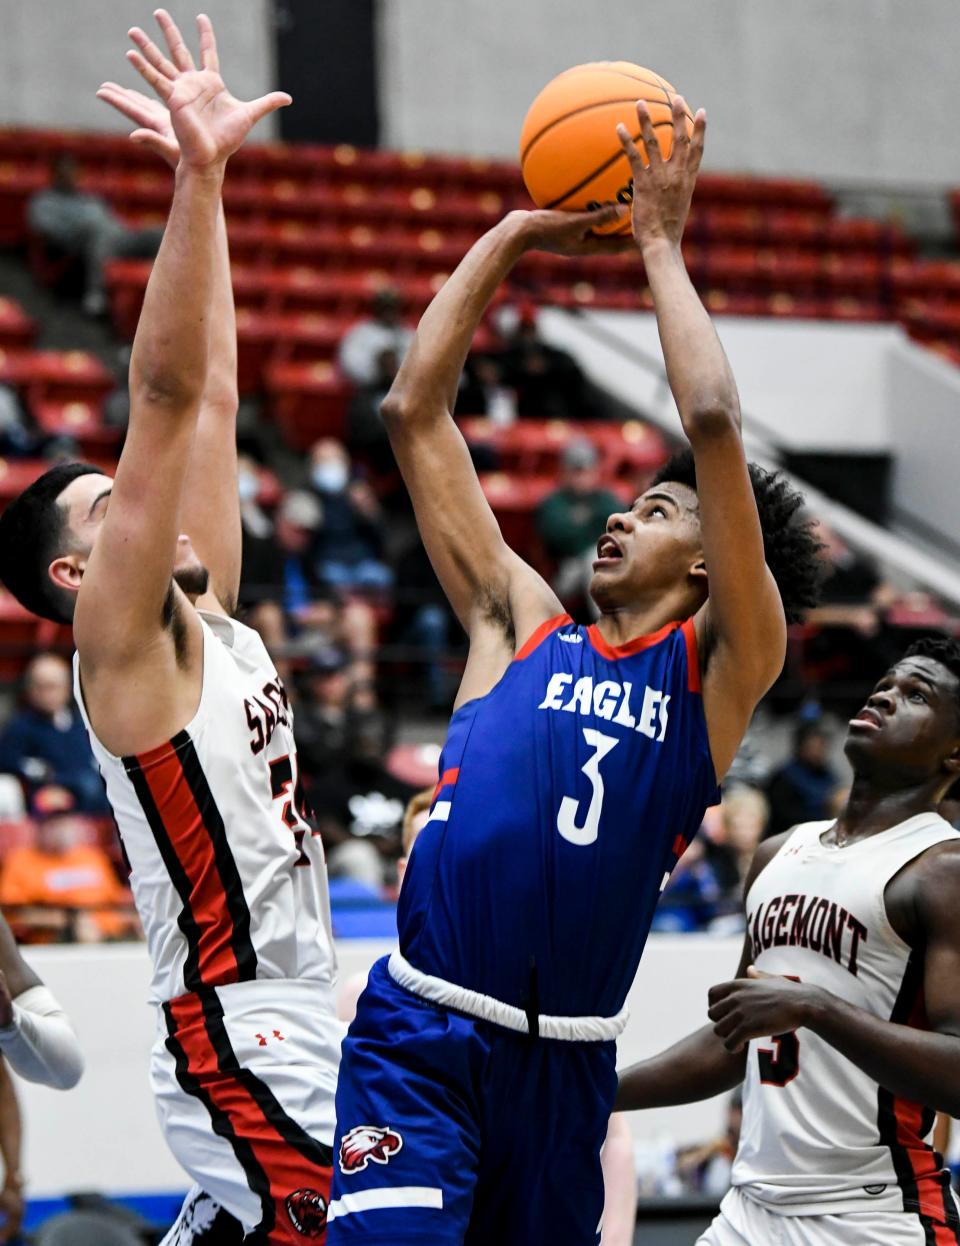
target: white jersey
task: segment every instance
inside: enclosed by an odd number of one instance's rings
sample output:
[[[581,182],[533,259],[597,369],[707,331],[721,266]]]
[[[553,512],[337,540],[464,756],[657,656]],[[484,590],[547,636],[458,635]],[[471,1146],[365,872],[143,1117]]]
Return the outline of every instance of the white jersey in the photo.
[[[119,757],[109,752],[95,736],[84,707],[77,658],[73,659],[75,692],[108,793],[131,872],[131,885],[153,963],[152,998],[157,1004],[206,988],[260,980],[308,980],[326,988],[331,1000],[336,975],[325,861],[320,840],[305,820],[289,699],[258,633],[223,616],[202,613],[203,671],[200,703],[191,722],[168,742],[140,755]]]
[[[920,1104],[895,1097],[813,1032],[803,1028],[789,1034],[749,1042],[743,1095],[743,1126],[732,1173],[732,1185],[773,1211],[789,1215],[819,1215],[870,1210],[909,1211],[941,1219],[948,1218],[948,1173],[929,1143],[935,1113]],[[941,817],[928,811],[886,831],[841,849],[820,842],[831,822],[806,823],[796,828],[752,885],[745,901],[754,963],[764,972],[791,977],[820,987],[885,1020],[924,1027],[922,961],[896,933],[887,918],[884,895],[888,882],[908,863],[933,845],[958,838],[958,833]]]

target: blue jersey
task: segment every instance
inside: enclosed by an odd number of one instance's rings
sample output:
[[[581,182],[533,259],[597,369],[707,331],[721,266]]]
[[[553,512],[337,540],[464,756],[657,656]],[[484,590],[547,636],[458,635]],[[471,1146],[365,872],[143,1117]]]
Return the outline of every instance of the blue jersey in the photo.
[[[607,645],[596,626],[582,628],[563,615],[540,626],[491,692],[458,708],[451,720],[430,818],[415,843],[401,892],[398,916],[401,952],[416,969],[529,1011],[550,1015],[612,1016],[621,1009],[636,972],[660,892],[710,804],[718,799],[701,694],[693,620],[669,626],[617,648]]]

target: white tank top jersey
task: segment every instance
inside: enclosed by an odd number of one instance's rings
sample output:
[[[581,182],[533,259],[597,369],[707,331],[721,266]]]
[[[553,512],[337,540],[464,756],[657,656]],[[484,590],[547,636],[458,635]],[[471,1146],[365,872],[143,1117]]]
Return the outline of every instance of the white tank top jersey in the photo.
[[[922,1105],[895,1097],[813,1032],[803,1028],[787,1035],[750,1041],[743,1092],[743,1127],[732,1173],[732,1184],[770,1210],[789,1215],[822,1215],[871,1209],[912,1212],[941,1220],[946,1216],[949,1185],[942,1160],[930,1144],[935,1113]],[[911,818],[885,832],[843,848],[824,846],[820,837],[833,823],[817,822],[798,826],[752,885],[746,898],[748,928],[756,967],[770,974],[790,976],[823,988],[883,1019],[925,1028],[922,961],[890,926],[883,897],[888,882],[909,862],[934,845],[959,836],[940,816],[929,812]]]
[[[200,700],[194,719],[170,741],[140,755],[117,757],[104,747],[89,724],[81,690],[78,658],[74,657],[74,688],[120,833],[134,898],[144,928],[153,967],[151,1000],[159,1004],[191,992],[250,980],[311,980],[330,988],[330,1000],[336,975],[325,861],[321,841],[305,820],[289,699],[259,635],[244,624],[202,612],[203,670]]]

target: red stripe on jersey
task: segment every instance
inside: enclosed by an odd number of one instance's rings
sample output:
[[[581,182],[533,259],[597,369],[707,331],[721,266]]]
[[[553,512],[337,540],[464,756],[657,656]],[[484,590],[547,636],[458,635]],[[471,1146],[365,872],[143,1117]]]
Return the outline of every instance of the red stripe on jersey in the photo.
[[[568,614],[561,614],[545,621],[532,633],[523,645],[517,652],[514,660],[523,660],[529,656],[548,635],[565,625],[573,621]]]
[[[201,1085],[206,1096],[229,1120],[237,1137],[247,1142],[267,1179],[276,1208],[275,1224],[266,1241],[272,1246],[281,1243],[302,1243],[305,1237],[294,1228],[287,1206],[288,1197],[299,1191],[315,1191],[321,1195],[325,1214],[329,1200],[331,1171],[311,1164],[272,1125],[240,1077],[222,1069],[205,1023],[202,1003],[196,995],[186,995],[170,1002],[167,1007],[176,1024],[175,1038],[187,1058],[189,1074]]]
[[[916,1199],[920,1213],[936,1221],[942,1221],[944,1210],[943,1194],[940,1177],[942,1165],[932,1146],[923,1140],[923,1118],[927,1113],[921,1104],[895,1097],[893,1103],[897,1132],[897,1139],[903,1147],[913,1172],[917,1190]],[[921,980],[905,1024],[915,1028],[929,1030],[923,986]]]
[[[694,620],[692,616],[683,623],[682,628],[686,646],[688,677],[688,691],[695,693],[700,693],[702,689],[701,684],[701,678],[697,640]]]
[[[599,654],[609,660],[615,660],[632,656],[657,644],[679,627],[680,623],[672,622],[650,634],[637,637],[619,646],[612,646],[604,639],[597,624],[591,624],[587,630],[590,643]]]
[[[941,1221],[936,1221],[931,1224],[933,1235],[933,1239],[937,1246],[956,1246],[960,1240],[956,1231]]]
[[[944,1213],[943,1197],[938,1178],[941,1170],[934,1151],[921,1137],[921,1124],[925,1109],[920,1105],[906,1100],[894,1098],[894,1112],[896,1120],[897,1140],[904,1152],[912,1170],[916,1187],[916,1202],[920,1213],[933,1219],[942,1218]]]
[[[452,786],[456,785],[459,774],[459,767],[450,768],[443,772],[435,788],[431,797],[431,806],[432,806],[440,792],[445,786]]]
[[[890,1148],[899,1184],[903,1192],[905,1210],[919,1213],[934,1233],[940,1232],[946,1219],[952,1223],[952,1237],[935,1236],[935,1242],[948,1241],[956,1245],[957,1237],[952,1208],[945,1197],[949,1177],[943,1171],[941,1158],[924,1139],[933,1125],[933,1113],[918,1103],[894,1096],[883,1087],[878,1087],[880,1140]],[[929,1029],[923,991],[922,958],[914,952],[908,961],[900,991],[891,1014],[891,1021],[920,1029]]]
[[[172,849],[190,883],[190,907],[198,932],[199,972],[203,985],[221,985],[240,981],[241,975],[232,941],[234,926],[210,836],[175,749],[168,745],[137,758]]]

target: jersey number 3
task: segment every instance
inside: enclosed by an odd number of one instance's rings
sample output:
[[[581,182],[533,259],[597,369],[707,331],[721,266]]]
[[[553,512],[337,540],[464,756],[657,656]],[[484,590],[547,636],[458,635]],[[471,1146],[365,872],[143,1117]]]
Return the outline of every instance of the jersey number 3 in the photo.
[[[799,1071],[799,1040],[795,1030],[771,1037],[776,1045],[775,1049],[765,1048],[758,1048],[757,1052],[761,1084],[783,1088],[797,1076]],[[800,982],[799,978],[792,975],[786,975],[790,980]]]
[[[583,822],[577,823],[581,802],[569,796],[563,797],[557,816],[557,826],[560,836],[571,843],[581,847],[596,842],[604,797],[604,784],[600,769],[600,763],[620,741],[616,738],[604,735],[592,728],[584,728],[583,733],[586,743],[595,750],[582,768],[582,773],[586,775],[592,786],[592,794]]]

